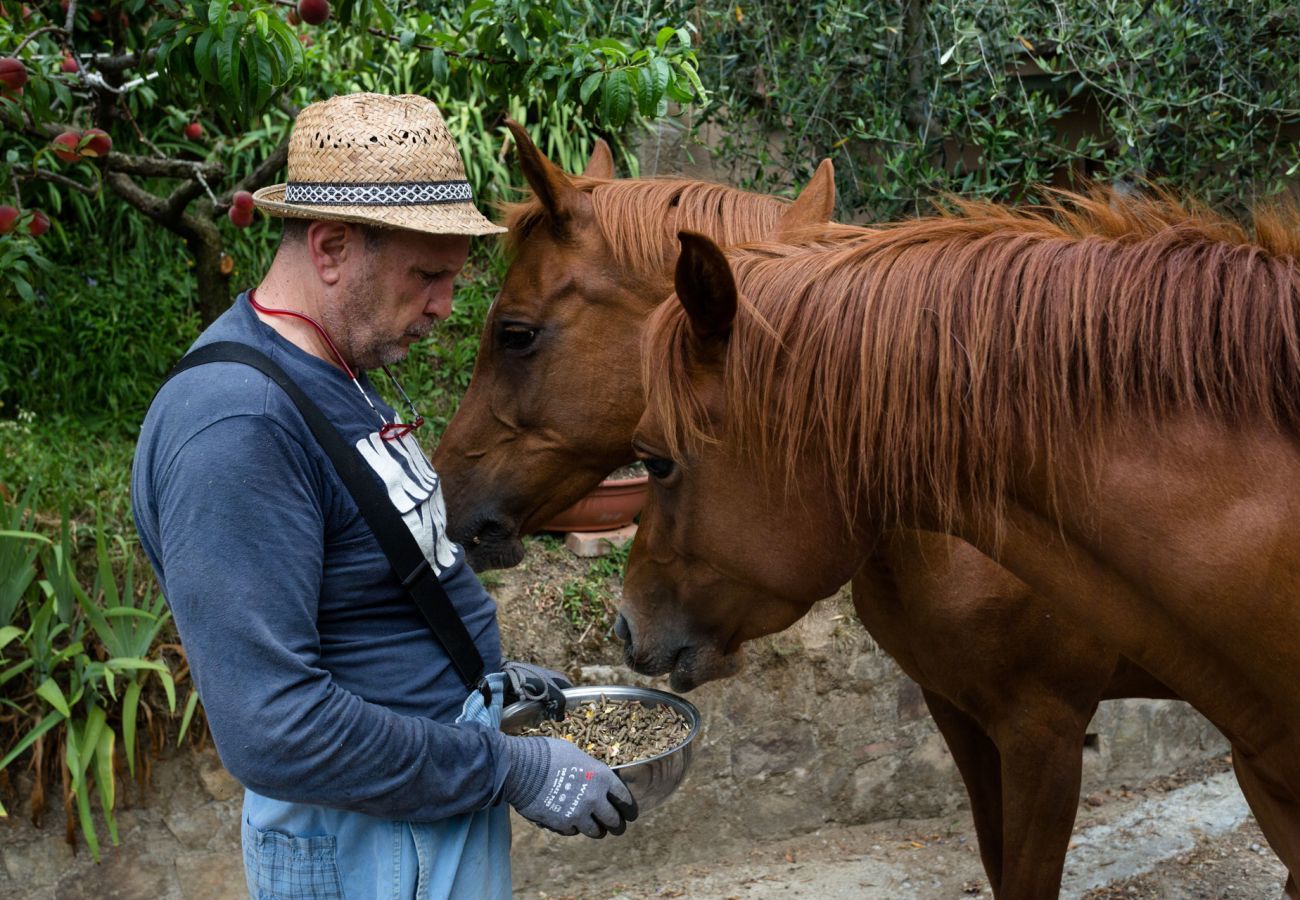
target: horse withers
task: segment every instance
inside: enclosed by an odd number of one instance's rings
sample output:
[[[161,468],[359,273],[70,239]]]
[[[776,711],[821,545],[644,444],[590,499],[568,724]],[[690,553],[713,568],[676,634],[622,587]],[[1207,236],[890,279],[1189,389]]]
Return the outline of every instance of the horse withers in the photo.
[[[732,671],[740,643],[788,624],[879,555],[890,525],[949,530],[1024,579],[1041,598],[1035,614],[1118,649],[1196,706],[1228,736],[1242,789],[1269,841],[1293,874],[1300,859],[1300,696],[1292,689],[1300,669],[1299,543],[1300,281],[1295,239],[1263,219],[1257,243],[1232,224],[1166,201],[1077,196],[1037,214],[973,205],[962,215],[899,224],[848,248],[725,256],[705,238],[685,235],[676,280],[678,300],[662,306],[649,325],[644,351],[648,407],[636,431],[636,448],[652,475],[651,494],[629,562],[619,628],[634,668],[669,673],[680,688]],[[1016,849],[1005,848],[1000,896],[1036,896],[1012,879]],[[876,596],[854,596],[865,622],[882,615]],[[1052,774],[1041,764],[1003,774],[1031,781]],[[1034,741],[1051,746],[1053,726],[1034,722]],[[966,643],[962,661],[979,662],[977,630]],[[929,626],[942,633],[954,624],[938,606]],[[1002,626],[996,603],[985,627]]]

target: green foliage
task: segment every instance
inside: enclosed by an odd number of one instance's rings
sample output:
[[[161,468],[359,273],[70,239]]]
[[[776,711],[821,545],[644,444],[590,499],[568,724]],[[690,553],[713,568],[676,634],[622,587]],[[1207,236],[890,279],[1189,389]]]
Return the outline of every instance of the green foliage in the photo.
[[[724,134],[717,149],[738,178],[760,188],[806,180],[820,157],[835,158],[842,214],[877,222],[926,211],[940,192],[1018,201],[1038,183],[1080,185],[1083,178],[1156,181],[1218,204],[1239,207],[1279,190],[1298,169],[1287,135],[1300,121],[1300,9],[1285,0],[1229,0],[1219,3],[1117,0],[1094,4],[1042,4],[1026,0],[909,0],[905,3],[760,0],[710,10],[703,26],[702,75],[715,92],[705,117]]]
[[[135,438],[131,429],[139,425],[136,420],[107,423],[100,427],[89,426],[83,421],[56,410],[47,410],[43,417],[30,410],[23,410],[13,419],[0,419],[0,487],[14,491],[30,484],[40,485],[31,501],[38,509],[66,509],[78,519],[92,517],[97,509],[102,511],[106,524],[113,533],[127,534],[132,531],[129,506],[129,478]]]
[[[9,414],[28,409],[41,417],[75,416],[89,428],[136,426],[164,374],[198,333],[198,323],[190,302],[191,277],[184,258],[152,250],[147,243],[132,252],[96,245],[83,248],[79,261],[53,267],[31,299],[0,302],[5,324],[0,330],[0,404]]]
[[[0,304],[4,304],[11,296],[29,302],[35,302],[36,298],[32,283],[39,274],[50,270],[50,264],[40,253],[35,240],[27,232],[32,217],[30,213],[20,219],[15,229],[16,233],[8,240],[0,241],[0,272],[4,272],[8,281],[0,296]]]
[[[62,769],[66,807],[75,806],[81,832],[97,860],[100,846],[92,805],[92,789],[111,842],[117,844],[115,759],[121,755],[134,775],[139,752],[137,726],[148,678],[160,684],[168,713],[176,713],[176,687],[170,666],[154,645],[169,617],[160,595],[149,585],[136,583],[134,551],[122,538],[111,538],[100,520],[93,530],[93,561],[84,563],[77,526],[64,514],[56,538],[43,533],[27,503],[34,494],[29,491],[26,501],[10,502],[0,493],[0,684],[0,704],[6,711],[0,719],[0,772],[39,741],[51,750],[41,758],[57,758]],[[37,770],[37,780],[52,779],[56,772]]]
[[[174,88],[198,91],[193,96],[203,108],[220,111],[228,121],[242,123],[266,110],[273,97],[295,83],[304,71],[304,50],[292,28],[282,19],[273,5],[232,3],[228,0],[184,4],[171,0],[161,0],[162,14],[154,18],[141,46],[157,45],[157,65]]]
[[[612,626],[618,597],[610,583],[621,581],[630,549],[630,543],[613,549],[605,556],[595,558],[582,574],[576,577],[568,579],[561,585],[560,609],[564,617],[573,628],[580,631],[595,627],[605,630]]]
[[[705,99],[684,1],[650,2],[639,8],[523,0],[462,0],[447,4],[335,0],[332,17],[319,26],[289,24],[286,3],[269,0],[80,0],[72,24],[52,1],[24,17],[20,0],[0,0],[0,56],[15,56],[30,75],[22,93],[0,91],[0,202],[48,214],[51,236],[32,239],[25,222],[0,239],[0,299],[32,301],[43,257],[67,257],[95,240],[130,229],[137,240],[179,251],[180,247],[149,234],[160,226],[182,237],[199,270],[195,293],[205,323],[226,307],[230,292],[218,262],[232,236],[234,262],[264,263],[269,254],[265,224],[244,232],[225,217],[234,189],[255,189],[280,175],[257,167],[286,139],[295,108],[330,95],[361,90],[421,94],[438,100],[466,158],[469,178],[480,200],[505,197],[504,118],[510,115],[534,128],[543,147],[567,164],[588,151],[596,128],[614,138],[630,122],[667,115],[671,103]],[[64,129],[78,133],[92,126],[106,130],[114,142],[110,153],[69,160],[57,159],[50,141]],[[201,126],[201,136],[184,134],[190,124]],[[64,72],[62,53],[73,70]]]

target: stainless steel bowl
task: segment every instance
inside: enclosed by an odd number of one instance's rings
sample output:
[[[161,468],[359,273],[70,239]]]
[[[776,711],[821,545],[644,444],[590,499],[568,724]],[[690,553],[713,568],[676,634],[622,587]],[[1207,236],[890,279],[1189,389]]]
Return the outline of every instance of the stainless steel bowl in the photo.
[[[638,701],[647,706],[665,705],[674,709],[685,718],[689,726],[689,734],[680,744],[656,756],[630,763],[613,766],[613,771],[623,780],[636,800],[641,814],[660,805],[680,784],[689,766],[693,751],[693,743],[700,729],[699,711],[689,702],[677,695],[654,689],[620,685],[584,685],[567,689],[563,692],[570,707],[585,701],[597,700],[603,695],[609,700]],[[536,701],[522,701],[504,708],[501,729],[512,734],[536,725],[542,720],[542,705]]]

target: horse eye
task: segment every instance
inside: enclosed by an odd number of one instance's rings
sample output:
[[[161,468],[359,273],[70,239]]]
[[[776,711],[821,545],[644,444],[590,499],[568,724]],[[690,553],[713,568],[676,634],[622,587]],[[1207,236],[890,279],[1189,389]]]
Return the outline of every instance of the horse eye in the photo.
[[[671,475],[674,469],[675,464],[671,459],[656,457],[652,457],[643,459],[643,463],[648,473],[653,477],[661,480],[665,479]]]
[[[538,332],[538,329],[519,325],[507,325],[502,327],[499,333],[499,342],[503,349],[514,351],[519,351],[527,349],[531,346]]]

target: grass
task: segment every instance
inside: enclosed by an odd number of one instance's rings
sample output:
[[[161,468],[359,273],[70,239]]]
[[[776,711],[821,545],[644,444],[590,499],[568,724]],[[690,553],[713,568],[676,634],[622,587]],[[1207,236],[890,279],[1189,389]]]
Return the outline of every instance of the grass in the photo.
[[[582,574],[566,580],[561,586],[561,612],[568,623],[576,630],[583,631],[594,627],[603,631],[612,626],[617,604],[621,597],[621,591],[617,586],[621,580],[630,548],[630,544],[613,550],[608,555],[591,560],[589,567]]]
[[[45,416],[24,408],[12,419],[0,419],[0,484],[13,497],[21,496],[30,488],[35,488],[34,506],[46,516],[55,518],[64,510],[75,521],[90,522],[98,511],[109,534],[133,540],[135,535],[130,513],[129,490],[130,469],[135,437],[119,427],[93,423],[79,418],[57,414]]]

